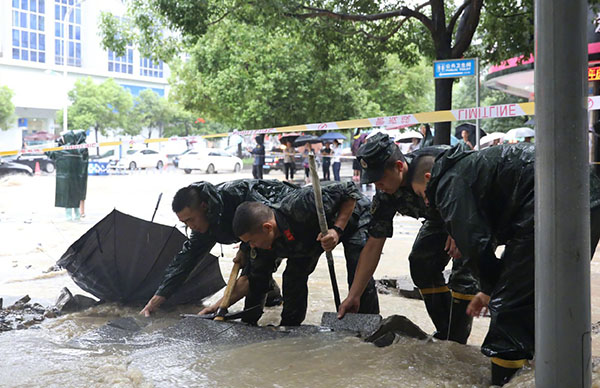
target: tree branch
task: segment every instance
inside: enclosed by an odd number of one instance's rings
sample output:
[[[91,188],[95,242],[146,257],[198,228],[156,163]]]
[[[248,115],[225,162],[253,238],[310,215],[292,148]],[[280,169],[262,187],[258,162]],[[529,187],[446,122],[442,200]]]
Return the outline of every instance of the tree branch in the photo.
[[[463,13],[456,35],[455,44],[451,52],[452,58],[460,58],[471,44],[472,38],[479,23],[480,13],[483,4],[483,0],[472,0],[468,7]]]
[[[471,0],[465,0],[463,4],[460,6],[452,17],[448,25],[448,30],[451,34],[454,30],[454,27],[460,16],[465,9],[471,2]]]
[[[373,14],[355,14],[339,13],[326,9],[311,7],[300,5],[297,8],[301,9],[308,12],[302,13],[286,12],[285,15],[299,19],[322,18],[344,21],[372,21],[383,20],[403,16],[410,18],[415,18],[422,22],[428,29],[432,30],[433,26],[431,21],[427,16],[422,13],[417,11],[430,3],[429,1],[420,5],[414,10],[407,7],[403,7],[397,10]]]

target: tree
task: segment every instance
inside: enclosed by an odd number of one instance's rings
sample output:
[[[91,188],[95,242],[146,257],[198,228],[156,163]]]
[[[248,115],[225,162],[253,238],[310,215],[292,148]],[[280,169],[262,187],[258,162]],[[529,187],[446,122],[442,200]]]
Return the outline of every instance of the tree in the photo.
[[[113,79],[109,79],[98,85],[93,82],[91,78],[87,77],[76,81],[75,86],[69,93],[69,98],[73,104],[68,109],[68,125],[70,129],[84,129],[93,128],[95,133],[95,141],[98,142],[98,132],[106,136],[109,129],[127,132],[130,127],[130,111],[133,104],[131,94],[119,85]],[[62,122],[62,115],[57,115],[57,121]]]
[[[138,125],[148,129],[148,138],[151,138],[152,129],[157,128],[159,133],[158,137],[163,137],[163,133],[165,126],[171,119],[174,112],[167,99],[160,97],[157,93],[150,89],[145,89],[135,98],[134,103],[133,114]]]
[[[6,86],[0,86],[0,129],[4,130],[8,130],[14,118],[15,107],[12,102],[12,98],[14,94],[10,88]]]
[[[234,128],[264,128],[302,123],[328,121],[339,119],[359,117],[363,115],[379,115],[381,111],[378,105],[369,102],[369,94],[359,78],[353,76],[357,63],[336,63],[324,68],[314,58],[314,47],[305,41],[300,34],[279,29],[269,30],[253,25],[245,25],[228,20],[211,27],[190,51],[190,61],[172,63],[172,69],[178,79],[171,92],[173,98],[184,103],[186,109],[202,113],[207,118]]]
[[[259,3],[241,0],[221,1],[206,1],[184,0],[176,2],[165,0],[131,0],[130,5],[131,21],[139,27],[139,35],[146,38],[159,35],[151,21],[161,21],[164,26],[178,31],[185,40],[195,42],[207,33],[210,26],[231,17],[247,24],[267,25],[270,29],[288,27],[301,29],[305,39],[314,43],[320,52],[323,63],[328,65],[334,46],[348,57],[357,56],[374,66],[383,64],[386,53],[396,53],[401,63],[414,64],[419,60],[415,50],[433,60],[461,58],[470,46],[474,34],[479,22],[483,0],[466,0],[457,8],[452,1],[432,0],[413,7],[400,2],[379,1],[333,0],[294,1],[286,0],[264,0]],[[435,110],[451,109],[453,79],[437,79],[435,83]],[[436,127],[436,143],[449,143],[450,123],[438,123]],[[104,22],[105,36],[109,36],[114,45],[117,34],[109,29],[116,24]],[[133,39],[132,35],[122,35],[122,39]],[[148,39],[140,41],[148,43]]]

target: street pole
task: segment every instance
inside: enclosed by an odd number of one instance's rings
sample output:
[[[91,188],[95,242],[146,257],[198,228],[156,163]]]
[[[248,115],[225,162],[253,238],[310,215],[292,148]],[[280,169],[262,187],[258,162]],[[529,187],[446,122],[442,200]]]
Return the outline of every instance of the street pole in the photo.
[[[67,90],[63,107],[63,133],[68,130],[67,116],[68,104],[68,94],[67,81],[68,65],[66,53],[66,47],[68,43],[68,28],[67,24],[73,11],[77,6],[81,4],[83,0],[79,0],[74,3],[73,7],[68,7],[65,15],[63,19],[63,45],[62,49],[63,61],[63,80],[65,87]]]
[[[588,3],[583,1],[559,0],[535,0],[535,118],[536,122],[535,225],[535,328],[536,332],[535,377],[537,387],[591,387],[590,250],[589,175],[587,126],[587,55],[586,30]]]
[[[479,112],[480,103],[480,75],[479,58],[475,58],[476,74],[476,102],[477,112]],[[476,144],[475,149],[480,151],[480,130],[479,117],[479,113],[476,116]]]

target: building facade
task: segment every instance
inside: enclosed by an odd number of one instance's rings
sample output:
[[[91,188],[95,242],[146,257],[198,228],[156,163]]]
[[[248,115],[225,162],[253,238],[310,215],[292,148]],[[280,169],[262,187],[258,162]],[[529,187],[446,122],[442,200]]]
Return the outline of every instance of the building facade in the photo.
[[[135,97],[144,89],[151,89],[161,96],[167,96],[169,70],[166,64],[154,62],[141,56],[135,48],[130,46],[124,56],[117,56],[113,51],[102,49],[98,26],[101,13],[106,10],[117,16],[124,16],[126,9],[124,2],[120,0],[0,0],[0,86],[7,86],[14,92],[15,118],[13,125],[8,131],[0,131],[0,151],[20,149],[25,137],[40,132],[60,133],[62,129],[55,124],[55,116],[69,103],[67,94],[74,86],[75,81],[89,76],[98,84],[111,77]]]

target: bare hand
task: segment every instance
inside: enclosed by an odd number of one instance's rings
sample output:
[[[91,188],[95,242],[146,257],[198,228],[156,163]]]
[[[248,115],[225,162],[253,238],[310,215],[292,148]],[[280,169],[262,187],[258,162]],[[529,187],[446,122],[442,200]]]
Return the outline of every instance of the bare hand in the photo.
[[[217,303],[210,306],[206,307],[199,312],[198,315],[204,315],[213,313],[217,311],[220,304],[218,303]]]
[[[321,242],[321,244],[322,248],[326,251],[330,251],[334,249],[337,245],[339,241],[339,237],[338,232],[333,229],[329,229],[325,235],[321,234],[320,232],[316,240]]]
[[[166,298],[162,296],[156,295],[154,295],[147,303],[144,308],[140,311],[140,314],[142,314],[146,317],[150,317],[151,313],[157,311],[161,304],[165,302]]]
[[[247,256],[245,252],[239,249],[236,255],[233,260],[234,263],[239,263],[241,267],[245,267],[247,258]]]
[[[348,296],[340,305],[337,317],[339,319],[343,318],[346,313],[354,313],[358,312],[360,305],[360,298],[356,298],[354,297]]]
[[[450,257],[454,259],[458,259],[462,257],[462,255],[455,243],[455,241],[449,234],[444,248],[447,253]]]
[[[490,302],[490,296],[482,292],[478,292],[474,297],[469,304],[467,308],[467,315],[474,317],[479,317],[486,314],[488,310],[489,300]]]

